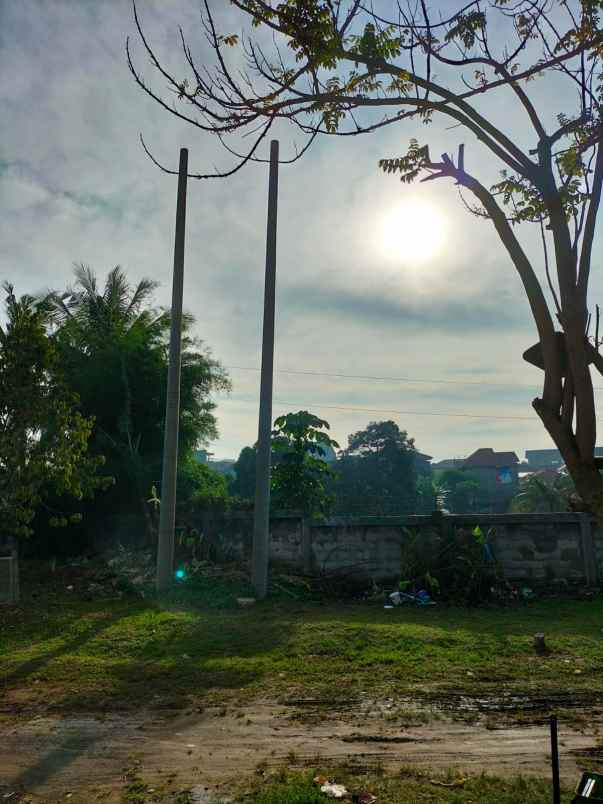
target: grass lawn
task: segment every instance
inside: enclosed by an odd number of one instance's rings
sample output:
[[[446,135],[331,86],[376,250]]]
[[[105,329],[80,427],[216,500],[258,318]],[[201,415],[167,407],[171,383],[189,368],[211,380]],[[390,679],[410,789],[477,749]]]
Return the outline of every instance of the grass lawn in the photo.
[[[603,601],[543,601],[506,609],[461,609],[441,606],[384,610],[381,604],[324,604],[273,599],[246,610],[236,608],[233,597],[242,591],[209,581],[183,589],[168,601],[135,598],[84,600],[67,591],[32,598],[26,594],[20,607],[0,609],[0,686],[10,702],[25,706],[43,704],[61,711],[108,711],[140,706],[180,707],[207,697],[262,694],[339,699],[367,691],[379,695],[434,695],[514,692],[542,696],[577,692],[600,700],[603,692]],[[551,654],[540,658],[533,651],[533,634],[544,631]]]
[[[379,775],[359,777],[341,770],[334,777],[338,783],[344,783],[351,793],[368,792],[377,797],[379,804],[465,804],[472,802],[483,804],[550,804],[552,796],[550,781],[522,778],[501,780],[487,775],[467,777],[451,772],[446,777],[409,768],[394,776]],[[259,782],[240,799],[251,804],[325,804],[329,800],[312,781],[313,773],[290,773],[283,771],[263,783]],[[562,800],[563,804],[571,800],[572,793],[564,789]]]

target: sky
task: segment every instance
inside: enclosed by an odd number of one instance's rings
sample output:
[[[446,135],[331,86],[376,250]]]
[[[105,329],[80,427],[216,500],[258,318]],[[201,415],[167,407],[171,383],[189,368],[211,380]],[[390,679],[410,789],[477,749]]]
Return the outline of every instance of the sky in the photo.
[[[280,166],[274,416],[305,408],[330,422],[332,436],[345,448],[348,435],[376,420],[392,419],[414,439],[418,449],[438,459],[466,456],[481,446],[518,452],[553,446],[529,402],[539,393],[542,372],[522,361],[521,353],[537,339],[521,284],[489,222],[475,219],[464,210],[455,187],[442,181],[408,186],[378,170],[378,158],[403,154],[412,136],[431,143],[435,154],[466,144],[466,162],[485,183],[496,180],[496,168],[470,136],[441,124],[425,127],[410,121],[369,136],[319,140],[301,162]],[[232,164],[210,136],[174,118],[138,89],[127,68],[124,40],[131,35],[134,60],[148,79],[153,76],[134,29],[131,5],[125,0],[3,0],[0,4],[0,280],[11,280],[18,294],[68,286],[74,263],[88,263],[101,278],[119,263],[133,284],[144,276],[158,280],[157,304],[170,304],[177,178],[158,171],[139,146],[140,132],[161,162],[177,168],[179,147],[188,147],[191,173]],[[196,319],[195,332],[229,371],[233,391],[216,396],[219,439],[208,447],[216,458],[233,458],[257,437],[268,172],[265,164],[253,164],[225,180],[189,181],[187,216],[184,306]],[[166,65],[186,75],[178,48],[180,24],[201,64],[210,59],[199,24],[199,0],[138,0],[144,30]],[[494,98],[488,111],[529,146],[531,142],[518,112]],[[212,0],[222,32],[239,33],[245,20],[224,0]],[[282,155],[290,155],[297,136],[287,125],[278,131]],[[544,82],[533,91],[533,99],[548,110],[554,90]],[[593,270],[594,301],[602,285],[596,271],[600,244],[597,240]],[[526,233],[527,251],[536,254],[536,231]],[[153,79],[154,88],[165,91],[165,81]]]

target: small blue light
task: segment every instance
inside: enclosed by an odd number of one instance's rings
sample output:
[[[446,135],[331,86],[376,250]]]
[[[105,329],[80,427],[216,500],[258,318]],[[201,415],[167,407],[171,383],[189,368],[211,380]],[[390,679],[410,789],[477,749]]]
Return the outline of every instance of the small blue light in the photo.
[[[185,577],[185,571],[181,569],[178,569],[175,574],[177,579],[184,579]]]

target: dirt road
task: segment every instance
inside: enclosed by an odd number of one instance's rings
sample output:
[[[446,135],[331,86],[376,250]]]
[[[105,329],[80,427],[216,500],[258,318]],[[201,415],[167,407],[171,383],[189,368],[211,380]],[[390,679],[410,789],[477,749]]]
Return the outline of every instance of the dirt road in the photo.
[[[231,780],[253,773],[259,765],[325,766],[348,762],[361,767],[381,764],[386,770],[413,763],[435,769],[455,767],[477,772],[484,770],[501,775],[519,773],[549,775],[549,746],[547,725],[511,726],[500,728],[439,717],[435,720],[414,709],[412,715],[390,703],[366,701],[362,707],[329,707],[324,701],[278,703],[258,700],[251,705],[227,710],[218,707],[167,717],[148,712],[131,715],[60,717],[40,714],[9,726],[0,740],[0,793],[22,790],[32,794],[32,801],[63,801],[70,792],[69,801],[117,801],[127,768],[136,768],[147,784],[160,783],[172,775],[174,785],[223,790]],[[594,725],[583,734],[561,724],[561,775],[572,782],[585,762],[603,765],[603,750],[597,744]],[[422,717],[427,722],[411,724]]]

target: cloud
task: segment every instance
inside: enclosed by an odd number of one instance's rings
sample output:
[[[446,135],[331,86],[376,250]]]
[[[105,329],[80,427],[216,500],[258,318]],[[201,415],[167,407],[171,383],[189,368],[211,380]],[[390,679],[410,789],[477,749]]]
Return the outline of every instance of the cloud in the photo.
[[[429,385],[276,373],[275,399],[312,404],[331,421],[338,441],[380,414],[337,409],[344,406],[372,409],[466,411],[492,416],[512,412],[530,416],[530,390],[516,390],[513,385],[539,383],[541,374],[521,361],[521,352],[536,340],[521,285],[490,224],[470,218],[459,202],[457,189],[443,182],[409,187],[377,170],[378,158],[403,153],[411,135],[433,142],[434,153],[457,147],[462,134],[437,125],[417,131],[409,124],[366,138],[320,141],[300,163],[280,168],[277,288],[278,292],[276,368],[370,376],[506,382],[507,388],[433,383]],[[157,303],[170,303],[176,181],[151,165],[138,143],[140,131],[161,160],[175,167],[180,146],[189,146],[191,169],[199,172],[231,162],[215,142],[161,109],[136,86],[127,69],[124,50],[126,36],[131,34],[134,57],[146,77],[152,77],[149,63],[136,36],[128,3],[46,3],[38,0],[1,4],[0,55],[6,77],[0,88],[4,162],[0,163],[0,279],[12,279],[19,293],[69,285],[73,262],[86,261],[102,276],[119,262],[133,283],[147,275],[161,282]],[[185,307],[197,316],[197,332],[226,365],[254,369],[260,364],[268,175],[266,165],[252,165],[227,181],[189,182],[185,268]],[[547,443],[540,423],[416,416],[396,417],[424,450],[439,457],[467,453],[480,446],[514,449]],[[447,244],[442,253],[419,269],[403,257],[385,259],[380,246],[380,221],[401,200],[421,199],[435,206],[448,222]],[[140,14],[153,45],[177,75],[186,76],[176,27],[181,23],[197,58],[207,61],[197,0],[139,0]],[[230,396],[220,396],[217,414],[222,438],[211,448],[219,456],[232,456],[257,437],[258,373],[232,368],[234,388]],[[218,22],[225,33],[238,32],[240,16],[227,4],[216,3]],[[495,178],[496,170],[467,137],[467,162]],[[291,152],[294,134],[289,127],[278,130],[284,157]],[[539,245],[537,231],[525,237],[529,250]],[[166,81],[154,75],[154,86],[165,93]]]
[[[377,327],[387,330],[394,329],[403,334],[409,332],[417,334],[454,332],[458,334],[478,334],[483,331],[504,333],[526,321],[525,311],[515,301],[510,293],[501,291],[497,298],[468,298],[464,296],[451,299],[442,299],[424,296],[413,300],[373,291],[371,295],[361,295],[342,288],[322,288],[315,285],[287,286],[280,295],[283,308],[282,316],[301,314],[309,315],[315,323],[321,317],[333,329],[335,320],[342,318],[352,320],[360,327]]]

